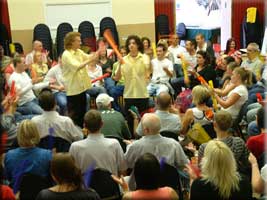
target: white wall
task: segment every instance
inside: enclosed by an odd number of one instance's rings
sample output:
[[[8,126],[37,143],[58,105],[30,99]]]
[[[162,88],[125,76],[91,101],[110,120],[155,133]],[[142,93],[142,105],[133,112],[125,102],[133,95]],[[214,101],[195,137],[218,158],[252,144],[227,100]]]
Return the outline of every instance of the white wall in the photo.
[[[221,49],[224,50],[225,50],[226,46],[226,43],[228,39],[232,36],[232,0],[222,0],[222,10],[221,33]]]

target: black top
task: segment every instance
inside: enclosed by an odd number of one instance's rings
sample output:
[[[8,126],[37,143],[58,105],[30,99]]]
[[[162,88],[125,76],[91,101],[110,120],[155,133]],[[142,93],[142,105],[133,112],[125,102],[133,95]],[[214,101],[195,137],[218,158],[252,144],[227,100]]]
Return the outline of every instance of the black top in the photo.
[[[102,68],[103,74],[108,73],[107,70],[107,68],[110,68],[111,71],[113,66],[113,61],[112,60],[108,58],[106,63],[104,63],[104,64],[100,62],[98,63]]]
[[[209,65],[207,66],[197,73],[200,75],[208,82],[210,80],[212,80],[215,88],[216,86],[217,88],[216,74],[215,70]],[[200,82],[193,76],[191,76],[191,87],[193,88],[195,86],[200,84]],[[197,71],[198,66],[195,67],[196,71]]]
[[[36,200],[100,200],[100,198],[99,196],[94,190],[90,189],[78,191],[64,192],[55,192],[48,189],[41,190],[37,197]]]
[[[225,199],[221,198],[219,195],[218,189],[216,189],[214,185],[213,186],[210,182],[206,183],[204,180],[198,179],[196,179],[192,184],[191,188],[190,199],[190,200],[227,200]],[[242,178],[239,185],[239,191],[233,191],[229,199],[226,199],[229,200],[251,200],[252,198],[252,188],[250,183],[248,179],[244,178]]]

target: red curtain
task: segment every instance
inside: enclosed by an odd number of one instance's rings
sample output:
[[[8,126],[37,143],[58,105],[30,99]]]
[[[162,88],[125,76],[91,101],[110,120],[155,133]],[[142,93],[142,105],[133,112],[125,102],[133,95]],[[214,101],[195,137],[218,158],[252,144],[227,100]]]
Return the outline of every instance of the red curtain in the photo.
[[[249,7],[255,7],[258,9],[259,13],[259,17],[261,22],[264,23],[264,1],[266,0],[233,0],[232,7],[232,36],[236,39],[237,43],[237,47],[240,48],[240,36],[241,26],[243,19],[246,14],[246,9]]]
[[[155,15],[155,19],[158,15],[164,14],[168,16],[169,22],[170,34],[175,33],[175,0],[154,0]]]
[[[0,14],[1,12],[0,18],[0,22],[4,24],[6,26],[8,33],[10,41],[11,39],[11,35],[10,22],[9,17],[8,4],[7,0],[0,0]]]

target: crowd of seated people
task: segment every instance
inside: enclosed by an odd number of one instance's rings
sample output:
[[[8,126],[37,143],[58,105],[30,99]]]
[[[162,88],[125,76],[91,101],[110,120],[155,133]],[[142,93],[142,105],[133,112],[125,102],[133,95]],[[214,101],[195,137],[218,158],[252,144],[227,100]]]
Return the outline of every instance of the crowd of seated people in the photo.
[[[1,93],[1,136],[0,140],[1,166],[0,199],[13,199],[23,195],[22,179],[29,174],[45,178],[50,185],[37,190],[36,199],[100,199],[104,196],[97,187],[90,182],[96,169],[106,170],[110,174],[108,178],[120,188],[120,199],[224,199],[243,200],[255,198],[263,199],[267,196],[264,186],[267,182],[266,145],[267,136],[266,117],[266,82],[267,64],[262,61],[259,54],[259,45],[255,43],[247,44],[247,55],[241,55],[235,39],[231,38],[227,41],[226,50],[215,56],[211,43],[201,34],[197,34],[195,39],[185,40],[185,47],[181,46],[178,35],[172,35],[169,41],[160,39],[153,50],[150,38],[131,35],[127,38],[125,46],[117,47],[122,56],[116,56],[104,38],[99,38],[96,52],[85,53],[80,48],[80,33],[72,32],[65,37],[65,52],[57,59],[57,64],[52,66],[49,54],[43,47],[40,41],[33,41],[33,50],[25,56],[16,54],[11,58],[4,55],[2,46],[0,46],[1,73],[0,77]],[[179,175],[179,185],[163,184],[161,174],[164,164],[171,166]],[[190,105],[183,108],[177,106],[178,99],[189,101]],[[194,124],[200,124],[203,130],[194,129]],[[169,176],[170,183],[175,176]]]

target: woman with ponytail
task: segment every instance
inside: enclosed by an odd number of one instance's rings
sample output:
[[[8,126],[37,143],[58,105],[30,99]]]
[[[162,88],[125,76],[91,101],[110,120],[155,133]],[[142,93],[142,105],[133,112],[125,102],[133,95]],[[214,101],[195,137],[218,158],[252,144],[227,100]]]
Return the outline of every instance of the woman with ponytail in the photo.
[[[248,99],[248,91],[246,86],[250,86],[252,83],[252,73],[244,68],[237,67],[239,68],[235,68],[231,77],[231,83],[235,85],[234,89],[229,92],[226,98],[227,99],[224,99],[215,94],[215,96],[222,109],[225,110],[231,114],[234,121],[236,119],[242,106]]]
[[[51,163],[51,168],[50,172],[52,177],[56,184],[56,185],[50,188],[42,190],[37,196],[36,200],[70,200],[74,199],[81,200],[98,200],[100,199],[97,193],[90,189],[84,189],[83,184],[83,180],[81,170],[75,165],[73,157],[67,153],[58,153],[53,156]]]

